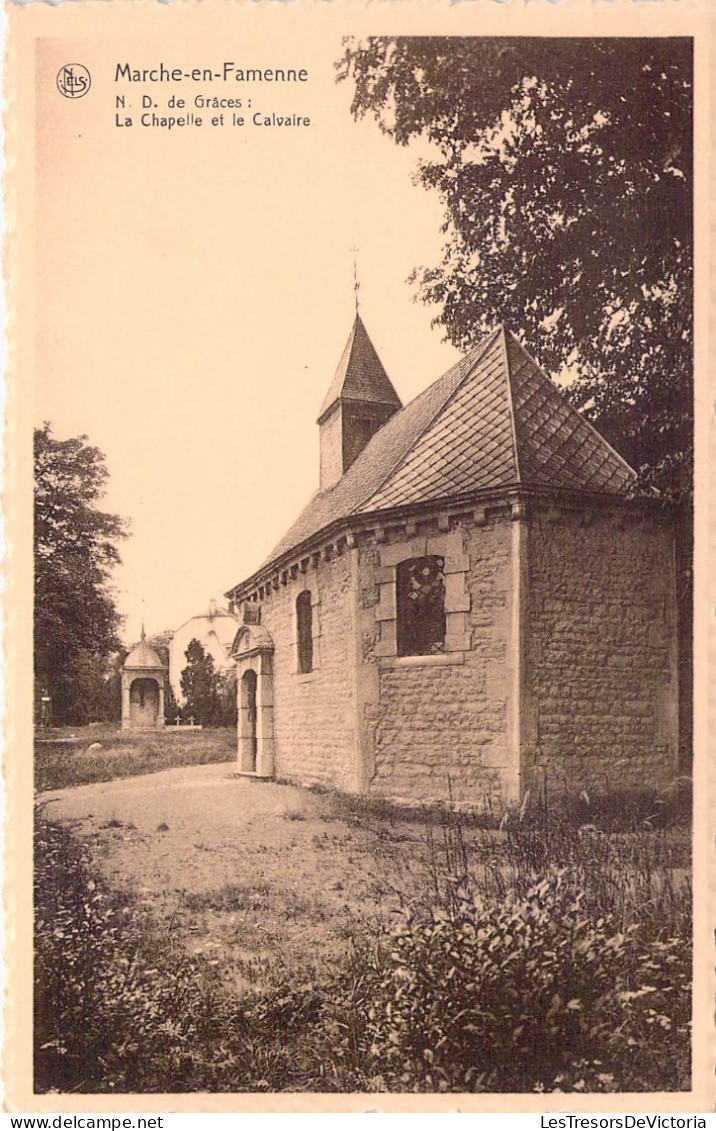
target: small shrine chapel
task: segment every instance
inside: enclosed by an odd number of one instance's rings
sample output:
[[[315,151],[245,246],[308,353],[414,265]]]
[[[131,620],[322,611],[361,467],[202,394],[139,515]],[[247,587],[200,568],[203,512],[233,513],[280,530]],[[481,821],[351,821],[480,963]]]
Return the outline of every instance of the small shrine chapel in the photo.
[[[122,729],[152,729],[164,727],[165,723],[164,704],[165,682],[167,668],[153,648],[146,641],[143,626],[140,642],[131,650],[124,663],[122,671]]]

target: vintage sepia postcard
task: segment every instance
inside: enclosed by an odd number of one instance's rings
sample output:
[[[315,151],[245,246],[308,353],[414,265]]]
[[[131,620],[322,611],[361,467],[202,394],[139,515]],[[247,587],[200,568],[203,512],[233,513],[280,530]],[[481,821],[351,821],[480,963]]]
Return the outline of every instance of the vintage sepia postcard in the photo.
[[[652,1112],[652,1126],[702,1127],[713,1103],[713,1059],[707,634],[711,387],[708,373],[711,18],[705,3],[610,5],[422,2],[9,4],[6,76],[8,370],[5,510],[9,543],[6,619],[6,1109],[15,1112]]]

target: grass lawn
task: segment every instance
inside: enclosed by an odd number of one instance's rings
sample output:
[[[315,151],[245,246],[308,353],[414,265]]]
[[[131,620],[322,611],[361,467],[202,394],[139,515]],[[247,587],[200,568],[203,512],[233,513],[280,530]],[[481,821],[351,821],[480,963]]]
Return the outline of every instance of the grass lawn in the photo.
[[[115,724],[100,724],[82,727],[35,731],[35,788],[39,791],[51,790],[155,772],[172,767],[229,761],[236,757],[236,733],[234,728],[186,729],[172,729],[152,731],[123,731]]]
[[[84,1091],[638,1091],[683,1089],[688,1086],[690,994],[690,845],[687,819],[653,827],[658,807],[644,804],[638,821],[605,828],[553,815],[522,821],[515,814],[498,830],[449,813],[409,812],[325,792],[235,778],[231,766],[205,764],[41,797],[37,844],[36,1088]]]

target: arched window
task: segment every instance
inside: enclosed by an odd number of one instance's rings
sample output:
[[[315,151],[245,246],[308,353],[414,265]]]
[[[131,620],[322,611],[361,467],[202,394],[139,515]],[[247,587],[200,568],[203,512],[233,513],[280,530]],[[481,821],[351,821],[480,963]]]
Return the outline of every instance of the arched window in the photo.
[[[444,559],[435,555],[401,562],[397,567],[397,650],[399,656],[428,655],[444,652],[446,625]]]
[[[310,591],[304,590],[299,595],[296,601],[297,646],[298,664],[298,673],[303,674],[313,671],[313,648],[312,603]]]

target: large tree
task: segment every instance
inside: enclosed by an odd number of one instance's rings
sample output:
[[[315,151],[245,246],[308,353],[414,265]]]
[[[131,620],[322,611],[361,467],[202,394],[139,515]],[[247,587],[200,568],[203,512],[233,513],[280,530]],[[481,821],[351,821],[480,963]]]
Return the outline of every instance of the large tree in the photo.
[[[206,652],[200,641],[192,638],[185,652],[186,664],[180,676],[181,691],[185,699],[184,715],[203,725],[210,725],[215,723],[218,710],[218,697],[217,674],[212,656]]]
[[[234,672],[216,670],[213,658],[197,639],[191,639],[185,653],[186,665],[180,676],[180,687],[185,700],[181,713],[184,720],[191,719],[206,726],[231,726],[236,724],[236,678]]]
[[[680,643],[682,751],[686,760],[690,746],[692,582],[693,391],[693,294],[692,45],[689,39],[411,38],[348,40],[337,77],[353,82],[353,116],[374,115],[383,131],[403,146],[420,137],[427,152],[417,167],[417,181],[439,195],[444,207],[444,252],[440,263],[415,268],[420,298],[436,306],[436,319],[454,345],[466,349],[497,322],[508,321],[551,374],[564,376],[569,395],[638,472],[644,488],[655,488],[665,505],[676,504]]]
[[[118,516],[100,511],[97,506],[105,491],[108,473],[102,452],[89,444],[85,435],[65,440],[55,439],[48,422],[34,432],[35,508],[34,537],[35,590],[34,621],[35,676],[51,695],[53,719],[55,723],[80,723],[101,710],[101,686],[109,672],[110,655],[121,646],[117,636],[120,621],[111,590],[111,574],[120,560],[117,544],[126,534],[126,524]]]
[[[348,42],[338,76],[354,82],[353,115],[374,114],[382,130],[403,146],[419,136],[431,144],[416,173],[422,185],[439,193],[445,209],[443,262],[416,269],[422,299],[437,306],[436,320],[456,346],[466,348],[499,320],[512,324],[549,372],[573,377],[569,394],[638,470],[644,483],[658,488],[664,498],[680,500],[690,497],[692,470],[692,71],[689,39],[513,39],[409,37]]]

